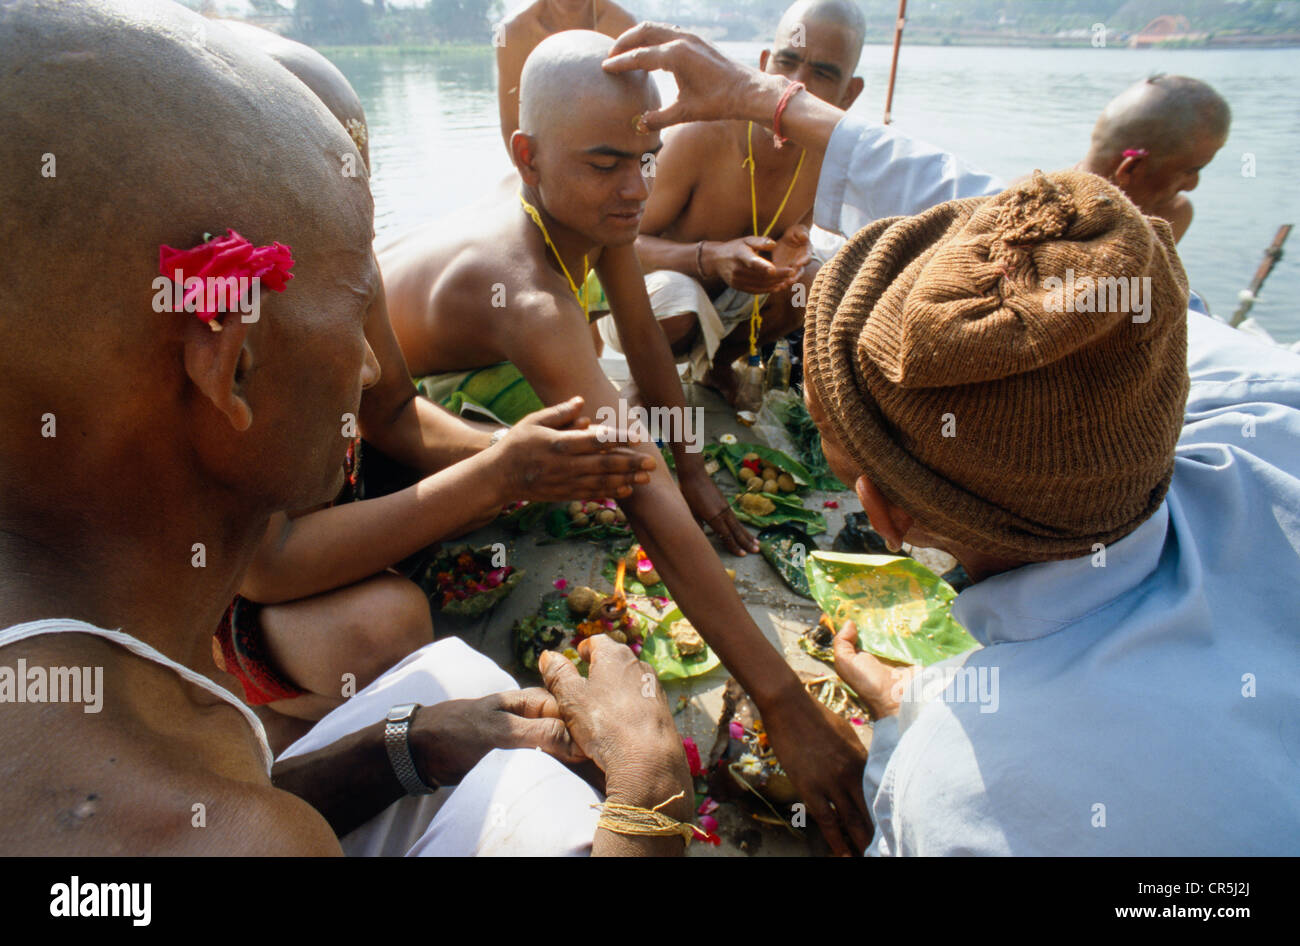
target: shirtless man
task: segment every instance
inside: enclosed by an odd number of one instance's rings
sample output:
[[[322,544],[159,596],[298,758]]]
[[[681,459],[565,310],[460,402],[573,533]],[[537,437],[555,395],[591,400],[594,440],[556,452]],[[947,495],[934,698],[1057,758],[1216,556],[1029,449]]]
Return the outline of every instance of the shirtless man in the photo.
[[[602,371],[590,343],[587,324],[570,283],[580,281],[585,256],[596,268],[628,351],[632,377],[645,403],[680,410],[684,399],[665,337],[650,311],[634,243],[649,185],[642,156],[658,151],[659,135],[639,133],[635,118],[659,102],[648,76],[609,77],[600,67],[613,42],[597,33],[571,30],[541,42],[522,72],[521,130],[510,138],[525,201],[537,209],[559,257],[548,252],[547,239],[513,194],[487,202],[399,241],[379,255],[394,328],[410,367],[419,374],[512,361],[544,403],[557,403],[579,393],[597,418],[602,408],[617,413],[618,395]],[[834,849],[841,852],[862,844],[870,833],[861,811],[860,777],[863,758],[857,738],[805,694],[784,658],[763,639],[708,541],[692,521],[692,512],[709,522],[733,551],[756,550],[703,470],[701,456],[673,441],[680,491],[661,465],[620,504],[679,606],[758,704],[774,747]]]
[[[1192,223],[1193,207],[1185,193],[1196,189],[1200,172],[1226,143],[1232,114],[1226,101],[1205,82],[1182,76],[1157,75],[1130,86],[1107,105],[1094,126],[1089,151],[1078,168],[1100,175],[1118,186],[1144,213],[1166,219],[1173,228],[1175,240],[1180,240]]]
[[[497,47],[498,95],[500,124],[504,142],[509,150],[511,136],[519,126],[519,81],[524,64],[532,50],[544,39],[558,32],[575,29],[593,30],[614,39],[637,23],[634,16],[610,0],[536,0],[499,25],[496,41]]]
[[[429,604],[422,588],[389,568],[428,545],[463,534],[496,514],[503,504],[519,499],[546,500],[625,495],[648,460],[577,429],[563,430],[578,419],[581,406],[569,403],[527,418],[503,443],[475,463],[451,463],[480,455],[490,434],[414,396],[379,293],[366,319],[367,340],[379,357],[380,379],[363,393],[357,428],[367,440],[359,461],[363,473],[377,443],[411,460],[424,475],[406,490],[357,502],[275,513],[240,585],[240,597],[220,626],[214,648],[221,666],[240,680],[237,694],[258,711],[274,749],[283,749],[344,700],[344,682],[355,693],[408,654],[434,640]],[[368,164],[368,132],[360,99],[339,70],[315,50],[250,24],[224,20],[221,25],[289,70],[329,108],[361,152],[362,166],[350,166],[345,152],[339,167],[364,180]],[[432,440],[429,451],[402,449],[411,435]],[[465,443],[435,455],[439,442]]]
[[[339,854],[339,837],[402,798],[403,786],[385,755],[383,712],[359,695],[347,705],[370,712],[364,724],[336,742],[271,767],[262,728],[241,703],[194,671],[209,665],[212,630],[234,593],[272,514],[327,502],[341,486],[346,439],[338,426],[378,374],[362,326],[381,283],[371,248],[373,207],[364,179],[340,176],[337,155],[353,146],[325,108],[285,71],[177,4],[135,0],[16,0],[0,11],[0,120],[24,134],[0,137],[0,229],[10,250],[0,262],[0,368],[4,373],[0,461],[6,486],[0,507],[0,667],[102,669],[97,712],[79,702],[15,702],[11,692],[0,705],[0,853],[11,855],[197,854]],[[609,795],[636,807],[657,804],[690,783],[665,700],[624,695],[645,672],[624,648],[600,645],[591,655],[608,669],[584,686],[548,665],[546,691],[516,691],[426,705],[406,722],[415,778],[450,785],[478,771],[480,759],[543,761],[574,790],[587,788],[552,757],[504,747],[539,746],[570,760],[581,753],[606,766]],[[188,247],[229,226],[260,246],[280,239],[293,249],[292,279],[281,293],[266,292],[255,322],[227,312],[214,332],[189,312],[150,310],[161,245]],[[677,839],[637,840],[595,829],[595,852],[661,852]],[[196,566],[195,543],[203,543],[207,558]],[[672,816],[689,819],[690,800]]]
[[[753,297],[761,299],[760,347],[801,327],[803,305],[819,264],[810,260],[809,232],[822,155],[792,145],[777,149],[770,129],[742,121],[684,124],[668,134],[656,165],[655,184],[636,244],[652,305],[678,360],[691,359],[694,378],[713,387],[734,403],[738,383],[731,363],[748,352]],[[799,0],[786,11],[777,28],[773,49],[760,53],[759,69],[803,83],[811,94],[846,111],[863,89],[863,80],[855,75],[865,31],[862,13],[851,0]],[[755,234],[747,156],[752,146],[759,235]],[[620,351],[623,347],[607,321],[600,326],[607,343]]]

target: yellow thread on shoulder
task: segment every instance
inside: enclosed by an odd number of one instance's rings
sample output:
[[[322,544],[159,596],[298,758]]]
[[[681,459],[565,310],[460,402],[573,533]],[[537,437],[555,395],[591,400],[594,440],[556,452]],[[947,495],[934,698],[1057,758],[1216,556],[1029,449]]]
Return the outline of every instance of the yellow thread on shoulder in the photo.
[[[806,156],[806,150],[802,150],[792,179],[772,219],[763,231],[759,233],[755,177],[755,165],[753,153],[752,136],[754,124],[751,120],[748,124],[747,137],[748,155],[744,164],[748,166],[750,182],[752,219],[754,235],[764,237],[768,236],[786,206],[798,179]],[[755,295],[750,321],[749,344],[749,353],[752,358],[758,355],[757,341],[762,321],[758,297]]]
[[[537,208],[528,202],[520,190],[518,197],[525,211],[540,230],[547,246],[556,258],[573,294],[583,309],[586,320],[590,323],[589,303],[586,283],[589,272],[588,256],[584,254],[583,263],[583,288],[580,292],[568,270],[558,250],[553,242]]]

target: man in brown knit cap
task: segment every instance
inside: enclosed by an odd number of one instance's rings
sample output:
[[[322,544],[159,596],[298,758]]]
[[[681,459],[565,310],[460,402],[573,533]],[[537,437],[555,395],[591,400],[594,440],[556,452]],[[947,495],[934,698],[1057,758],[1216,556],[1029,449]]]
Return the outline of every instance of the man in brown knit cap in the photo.
[[[1294,790],[1300,658],[1296,635],[1277,631],[1300,606],[1300,469],[1294,445],[1300,432],[1300,358],[1255,344],[1186,310],[1186,281],[1167,221],[1143,215],[1119,190],[1094,174],[1066,171],[1033,175],[998,196],[950,201],[919,215],[880,220],[860,232],[820,271],[806,317],[807,396],[833,470],[854,487],[874,527],[894,549],[906,542],[952,552],[976,582],[956,599],[952,613],[985,647],[914,673],[859,651],[851,622],[835,637],[836,670],[863,696],[877,720],[865,784],[877,827],[872,854],[1293,854],[1300,836],[1300,800]],[[1197,331],[1189,399],[1189,321]]]

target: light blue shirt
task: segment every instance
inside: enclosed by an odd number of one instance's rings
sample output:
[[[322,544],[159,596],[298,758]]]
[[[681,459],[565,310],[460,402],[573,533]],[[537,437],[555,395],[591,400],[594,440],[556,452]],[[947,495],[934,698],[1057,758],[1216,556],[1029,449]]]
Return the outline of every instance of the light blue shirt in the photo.
[[[1003,181],[972,169],[957,157],[886,127],[846,114],[833,131],[821,166],[814,212],[814,224],[828,231],[850,236],[876,219],[915,214],[952,199],[996,194],[1006,187]]]
[[[985,647],[955,661],[966,693],[961,703],[955,679],[935,700],[905,703],[902,712],[877,724],[864,783],[878,827],[870,853],[914,855],[1300,855],[1300,356],[1262,343],[1199,314],[1188,313],[1190,391],[1169,494],[1154,516],[1099,556],[1024,566],[973,585],[957,597],[952,613]]]

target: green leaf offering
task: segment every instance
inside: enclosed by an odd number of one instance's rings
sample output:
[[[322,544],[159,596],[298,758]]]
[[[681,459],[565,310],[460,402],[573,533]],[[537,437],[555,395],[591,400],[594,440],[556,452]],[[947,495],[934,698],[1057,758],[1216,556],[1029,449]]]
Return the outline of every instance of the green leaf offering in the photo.
[[[812,598],[806,572],[806,562],[809,555],[819,549],[813,539],[804,531],[793,525],[786,524],[767,528],[761,531],[758,536],[761,554],[773,567],[791,590],[805,598]]]
[[[797,524],[812,535],[827,532],[827,524],[825,518],[820,512],[805,508],[798,496],[791,494],[777,494],[761,493],[747,495],[760,495],[771,501],[775,508],[772,512],[762,515],[747,512],[740,504],[740,494],[731,498],[731,505],[739,520],[756,527],[761,528],[789,523]]]
[[[637,576],[637,570],[633,567],[629,566],[626,571],[624,581],[624,593],[643,595],[654,598],[667,598],[672,597],[666,585],[661,581],[646,586]],[[618,561],[626,556],[630,547],[624,547],[611,553],[604,564],[601,574],[613,585],[616,580]]]
[[[660,680],[681,680],[701,676],[720,666],[720,659],[706,644],[700,654],[682,655],[670,635],[670,626],[684,617],[680,609],[674,609],[663,617],[659,623],[648,630],[642,641],[642,648],[639,658],[651,666]]]
[[[802,489],[811,485],[812,477],[808,470],[800,463],[783,452],[761,444],[743,443],[717,445],[716,456],[726,467],[736,481],[741,484],[739,473],[744,457],[749,454],[755,454],[763,465],[775,467],[778,471],[788,473],[794,480],[797,488]]]
[[[854,620],[859,632],[859,647],[879,657],[909,664],[929,665],[978,647],[978,642],[951,617],[951,602],[957,595],[947,583],[912,558],[884,555],[868,555],[818,551],[810,555],[805,566],[812,596],[838,630],[846,620]]]

